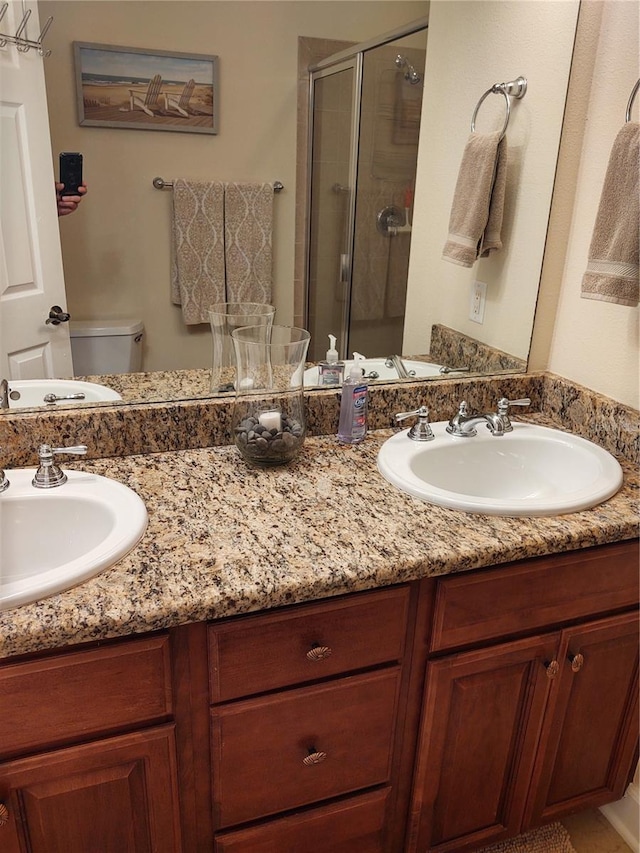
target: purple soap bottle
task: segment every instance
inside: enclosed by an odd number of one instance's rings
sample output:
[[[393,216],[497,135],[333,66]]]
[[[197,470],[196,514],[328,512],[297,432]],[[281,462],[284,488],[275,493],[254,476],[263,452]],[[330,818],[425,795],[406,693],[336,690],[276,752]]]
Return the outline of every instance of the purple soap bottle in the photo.
[[[347,444],[357,444],[364,440],[367,429],[368,385],[363,376],[363,371],[359,364],[361,356],[354,352],[354,363],[343,382],[338,433],[338,441]]]

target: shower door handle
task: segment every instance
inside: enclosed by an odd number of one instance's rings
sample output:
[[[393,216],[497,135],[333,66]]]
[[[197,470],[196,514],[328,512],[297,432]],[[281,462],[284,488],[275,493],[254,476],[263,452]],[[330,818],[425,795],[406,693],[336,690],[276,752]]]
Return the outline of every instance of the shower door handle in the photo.
[[[341,283],[348,283],[350,278],[351,268],[351,261],[349,253],[342,253],[340,256],[340,279],[339,279]]]

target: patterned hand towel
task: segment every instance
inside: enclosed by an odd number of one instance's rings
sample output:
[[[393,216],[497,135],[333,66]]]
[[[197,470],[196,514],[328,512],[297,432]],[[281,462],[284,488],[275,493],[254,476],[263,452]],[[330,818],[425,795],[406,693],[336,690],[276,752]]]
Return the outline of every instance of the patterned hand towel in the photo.
[[[214,303],[225,302],[224,213],[223,208],[224,188],[221,182],[200,182],[175,179],[173,193],[173,238],[171,296],[173,304],[181,305],[184,322],[189,325],[209,322],[208,307]]]
[[[472,133],[464,150],[453,199],[447,240],[443,252],[443,259],[465,267],[472,267],[479,256],[486,257],[492,252],[502,248],[501,233],[506,182],[506,167],[507,155],[506,138],[500,140],[501,130],[486,134]]]
[[[271,184],[233,183],[229,182],[225,184],[224,197],[226,286],[226,301],[237,302],[271,303],[272,291],[272,239],[273,217],[273,188]]]
[[[613,144],[605,178],[589,251],[587,267],[582,280],[581,297],[610,302],[633,307],[639,305],[640,291],[639,275],[640,255],[639,225],[640,213],[639,193],[640,145],[640,123],[628,121],[620,130]]]

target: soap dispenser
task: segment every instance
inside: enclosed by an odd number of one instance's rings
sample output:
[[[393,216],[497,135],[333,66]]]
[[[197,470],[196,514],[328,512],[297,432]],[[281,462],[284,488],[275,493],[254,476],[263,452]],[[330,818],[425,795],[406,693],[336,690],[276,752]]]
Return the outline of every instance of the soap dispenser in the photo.
[[[336,346],[336,338],[333,334],[328,334],[330,346],[326,353],[326,360],[318,363],[318,370],[319,384],[326,386],[337,386],[341,384],[344,376],[344,363],[339,360],[339,355]]]
[[[338,434],[338,441],[347,444],[356,444],[362,442],[366,436],[367,426],[368,392],[368,384],[363,375],[363,371],[359,364],[362,358],[358,353],[354,353],[354,363],[343,383]]]

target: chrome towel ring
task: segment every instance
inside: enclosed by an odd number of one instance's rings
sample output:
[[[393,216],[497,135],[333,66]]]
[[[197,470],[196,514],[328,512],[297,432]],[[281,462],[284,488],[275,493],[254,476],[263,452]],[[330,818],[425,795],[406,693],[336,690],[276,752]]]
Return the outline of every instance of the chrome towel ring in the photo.
[[[500,94],[504,96],[506,105],[506,113],[504,125],[499,140],[503,139],[507,129],[510,117],[510,96],[519,99],[523,98],[527,90],[527,79],[521,76],[507,83],[496,83],[483,94],[479,100],[474,110],[471,122],[471,132],[475,133],[475,122],[480,107],[486,98],[491,94]]]
[[[631,122],[631,113],[633,104],[637,93],[640,87],[640,79],[638,79],[633,88],[631,92],[626,111],[626,123]]]

